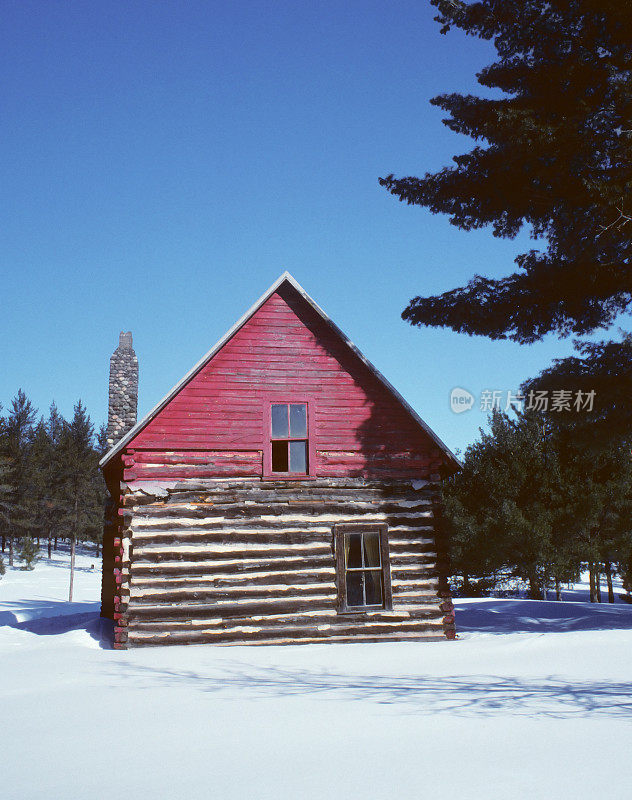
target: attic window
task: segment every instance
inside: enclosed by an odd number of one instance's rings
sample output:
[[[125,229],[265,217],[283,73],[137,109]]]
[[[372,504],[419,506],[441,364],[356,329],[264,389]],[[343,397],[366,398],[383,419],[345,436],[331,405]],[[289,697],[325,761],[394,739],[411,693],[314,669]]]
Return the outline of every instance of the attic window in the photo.
[[[309,470],[308,426],[307,403],[272,403],[271,408],[271,471],[276,474],[283,473],[291,475],[307,475]]]

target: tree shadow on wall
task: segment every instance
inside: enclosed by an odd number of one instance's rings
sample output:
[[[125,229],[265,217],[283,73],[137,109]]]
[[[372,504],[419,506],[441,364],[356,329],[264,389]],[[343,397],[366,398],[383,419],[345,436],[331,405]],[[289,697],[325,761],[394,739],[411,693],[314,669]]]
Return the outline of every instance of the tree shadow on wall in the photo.
[[[340,407],[340,419],[348,428],[350,415],[354,413],[364,418],[359,424],[351,423],[352,434],[346,443],[352,450],[339,443],[332,447],[331,463],[324,457],[324,467],[330,466],[334,473],[338,468],[351,477],[387,480],[399,479],[409,480],[418,475],[428,474],[428,459],[430,451],[434,451],[435,461],[442,458],[436,443],[420,426],[411,414],[375,373],[352,343],[350,348],[344,333],[331,321],[326,321],[300,298],[292,287],[284,286],[279,289],[279,294],[327,353],[354,381],[353,387],[340,375],[340,383],[334,386],[338,407],[334,404],[330,410]],[[324,408],[331,399],[331,375],[326,373],[327,379],[314,378],[314,395]],[[363,406],[356,405],[363,394],[367,401]],[[307,372],[313,366],[307,362],[303,367]],[[322,442],[322,447],[326,452],[328,443]]]
[[[441,594],[448,591],[447,575],[449,566],[447,538],[441,520],[441,490],[436,478],[446,470],[445,455],[434,440],[366,362],[361,354],[348,346],[334,323],[328,323],[302,301],[291,287],[284,286],[278,292],[329,355],[353,380],[352,386],[346,377],[336,389],[339,394],[329,408],[330,379],[313,388],[321,410],[326,409],[329,415],[326,430],[342,428],[344,435],[337,439],[335,445],[328,447],[326,434],[317,444],[322,474],[359,480],[358,496],[375,505],[376,512],[383,512],[388,529],[433,525],[434,544],[415,540],[414,551],[425,558],[430,554],[435,564],[426,577],[437,576]],[[367,513],[366,506],[356,509],[349,504],[349,522]],[[415,531],[411,534],[403,534],[412,540],[429,538],[429,532]],[[340,410],[340,421],[332,421],[334,409]],[[415,514],[427,512],[431,515],[411,519]],[[369,490],[363,494],[363,481]]]

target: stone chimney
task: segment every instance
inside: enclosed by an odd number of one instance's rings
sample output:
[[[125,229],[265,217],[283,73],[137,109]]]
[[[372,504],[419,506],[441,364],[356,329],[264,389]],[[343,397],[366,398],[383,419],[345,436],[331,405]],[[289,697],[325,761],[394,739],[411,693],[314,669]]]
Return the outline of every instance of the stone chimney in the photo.
[[[137,418],[138,386],[138,361],[132,346],[132,332],[121,332],[118,346],[110,359],[109,394],[107,437],[108,448],[112,447],[136,424]]]

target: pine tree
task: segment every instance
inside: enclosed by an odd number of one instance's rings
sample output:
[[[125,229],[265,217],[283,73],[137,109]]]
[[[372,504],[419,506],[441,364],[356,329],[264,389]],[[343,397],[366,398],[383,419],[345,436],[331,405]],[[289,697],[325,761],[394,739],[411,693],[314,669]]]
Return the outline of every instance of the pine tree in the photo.
[[[597,454],[612,442],[620,442],[629,438],[632,431],[632,353],[632,335],[624,335],[620,341],[575,342],[579,355],[553,361],[552,365],[537,376],[524,382],[521,388],[526,397],[532,391],[547,391],[550,397],[552,392],[572,388],[576,400],[580,391],[580,403],[566,419],[564,424],[572,431],[574,440]]]
[[[50,407],[49,418],[45,423],[42,418],[35,428],[32,439],[30,454],[31,484],[35,510],[34,531],[38,537],[46,537],[48,544],[48,559],[52,556],[52,544],[53,536],[57,537],[61,529],[64,512],[64,500],[60,495],[57,476],[59,469],[59,456],[58,449],[64,422],[54,403]]]
[[[34,511],[33,499],[30,489],[30,469],[29,462],[30,448],[36,411],[21,388],[12,402],[5,424],[4,446],[6,451],[2,454],[6,460],[9,510],[6,526],[9,543],[9,564],[13,567],[14,537],[29,535],[33,527]]]
[[[489,433],[481,432],[481,439],[466,449],[463,461],[463,469],[447,482],[445,489],[445,515],[451,528],[453,572],[469,577],[488,577],[498,572],[510,573],[529,582],[530,596],[535,599],[542,598],[548,579],[556,569],[554,543],[554,510],[559,492],[559,479],[555,456],[550,447],[540,417],[534,413],[521,415],[514,421],[506,414],[497,411],[492,414]]]
[[[2,553],[5,552],[6,543],[10,533],[9,529],[11,516],[11,501],[13,493],[13,487],[11,483],[12,473],[11,467],[12,463],[9,457],[9,444],[5,418],[0,415],[0,524],[1,546]],[[3,409],[0,404],[0,411]]]
[[[59,443],[64,427],[65,421],[62,415],[60,414],[54,401],[50,404],[49,415],[46,425],[47,432],[54,447]]]
[[[93,515],[93,523],[91,527],[91,539],[96,545],[96,552],[97,558],[100,554],[100,550],[103,542],[103,532],[104,516],[109,494],[101,470],[95,471],[95,503]],[[96,453],[99,460],[108,452],[107,437],[107,426],[103,423],[97,432],[96,441]]]
[[[596,520],[593,533],[595,539],[594,546],[596,558],[592,561],[596,568],[595,583],[595,599],[600,601],[598,575],[603,565],[608,587],[608,601],[614,603],[614,592],[612,584],[613,564],[624,563],[627,554],[632,549],[632,457],[629,442],[614,444],[593,460],[589,473],[593,484],[594,507],[596,512]]]
[[[51,465],[53,453],[52,447],[43,417],[34,428],[29,457],[30,481],[34,510],[33,533],[39,540],[45,537],[49,538],[49,525],[51,486]]]
[[[95,518],[98,500],[95,488],[95,475],[98,464],[98,457],[94,447],[94,428],[84,406],[80,401],[75,405],[73,419],[69,422],[64,424],[59,443],[59,459],[58,486],[59,494],[65,500],[66,524],[71,538],[71,552],[69,602],[72,602],[76,548],[77,541],[85,539],[95,527]]]
[[[632,545],[632,438],[630,434],[628,402],[613,401],[618,383],[625,384],[626,374],[616,366],[626,351],[632,356],[631,341],[624,339],[621,349],[609,343],[593,343],[582,346],[583,358],[557,361],[539,377],[526,382],[522,388],[525,394],[539,390],[557,391],[572,384],[572,379],[585,398],[595,394],[594,408],[558,414],[550,413],[548,418],[555,431],[556,443],[565,477],[563,501],[565,516],[562,523],[578,532],[581,559],[588,564],[591,577],[591,601],[599,601],[599,574],[603,565],[610,603],[614,601],[612,577],[614,567],[625,572],[626,555]],[[595,393],[594,386],[599,384],[604,396]]]
[[[387,176],[379,182],[402,201],[448,215],[452,224],[466,231],[490,225],[495,236],[513,239],[524,225],[544,247],[527,251],[516,259],[517,270],[499,280],[477,275],[466,285],[437,296],[414,298],[402,314],[411,324],[449,327],[456,331],[530,343],[551,332],[561,336],[582,335],[612,324],[620,313],[629,312],[632,301],[632,7],[630,0],[482,0],[431,0],[444,33],[455,27],[472,36],[493,41],[498,58],[476,76],[481,86],[501,93],[493,98],[458,94],[444,94],[430,101],[448,113],[444,125],[478,142],[470,152],[454,157],[455,165],[420,178]],[[596,367],[594,388],[604,393],[603,415],[610,411],[632,431],[628,388],[632,383],[628,344],[610,341],[600,348],[583,350],[584,364],[569,360],[562,369],[572,374]]]
[[[109,448],[107,442],[107,424],[102,424],[99,429],[97,436],[96,447],[97,453],[100,459],[107,453]]]
[[[59,452],[61,437],[64,429],[65,421],[62,415],[60,414],[54,401],[53,400],[49,409],[49,416],[46,425],[47,431],[52,449],[51,471],[52,501],[53,507],[51,537],[54,541],[55,550],[57,547],[57,540],[61,527],[61,520],[63,516],[64,506],[64,498],[56,490],[58,487],[58,482],[53,479],[59,468],[60,457]],[[51,556],[51,542],[49,539],[49,559]]]
[[[39,552],[39,547],[31,536],[25,536],[22,541],[21,549],[19,555],[19,559],[23,562],[24,566],[21,569],[28,570],[32,570],[36,561],[37,561]]]
[[[490,421],[490,430],[466,450],[462,471],[447,481],[445,488],[445,516],[452,541],[453,574],[464,576],[466,592],[473,576],[492,586],[497,573],[513,574],[529,581],[531,598],[545,597],[548,585],[555,584],[557,599],[561,599],[561,583],[578,579],[582,564],[589,564],[592,577],[591,601],[598,601],[598,576],[602,564],[611,577],[614,564],[632,587],[632,456],[629,443],[616,443],[595,454],[575,440],[573,431],[559,421],[559,415],[530,412],[517,414],[517,419],[496,411]]]
[[[8,482],[9,478],[9,468],[6,460],[0,453],[0,528],[2,539],[2,551],[4,551],[4,545],[10,519],[10,508],[11,488]],[[4,575],[4,560],[0,552],[0,576]]]
[[[10,518],[11,498],[12,489],[10,483],[10,464],[8,456],[8,446],[5,419],[0,415],[0,528],[3,542],[2,549],[4,552],[4,541]],[[0,404],[0,411],[3,409]]]

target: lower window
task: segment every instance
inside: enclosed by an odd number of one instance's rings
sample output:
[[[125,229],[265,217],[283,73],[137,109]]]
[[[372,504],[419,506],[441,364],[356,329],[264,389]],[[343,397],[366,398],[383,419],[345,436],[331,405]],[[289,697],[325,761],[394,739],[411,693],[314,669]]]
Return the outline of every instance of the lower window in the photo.
[[[359,522],[335,525],[335,539],[339,604],[339,611],[346,612],[390,608],[392,604],[387,534],[387,525],[364,525]]]

